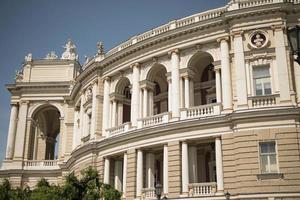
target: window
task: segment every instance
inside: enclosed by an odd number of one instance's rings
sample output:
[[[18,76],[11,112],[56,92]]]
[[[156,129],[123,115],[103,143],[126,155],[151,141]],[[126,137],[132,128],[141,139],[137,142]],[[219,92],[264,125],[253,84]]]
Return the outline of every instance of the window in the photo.
[[[261,169],[261,173],[277,173],[278,171],[277,163],[276,150],[276,145],[275,141],[271,141],[273,142],[263,142],[259,144],[260,148],[260,159]]]
[[[256,96],[267,95],[268,95],[272,94],[271,87],[271,81],[270,77],[269,66],[267,65],[263,66],[259,66],[253,67],[253,78],[254,88],[254,92]]]

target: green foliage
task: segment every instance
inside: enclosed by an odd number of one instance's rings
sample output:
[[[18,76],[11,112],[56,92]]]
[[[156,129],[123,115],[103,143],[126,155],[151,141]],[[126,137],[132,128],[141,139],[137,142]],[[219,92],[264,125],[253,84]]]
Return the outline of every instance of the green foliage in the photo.
[[[50,185],[46,179],[42,178],[39,180],[35,188],[36,189],[31,190],[28,186],[23,189],[17,188],[12,188],[10,182],[5,178],[0,185],[0,200],[96,200],[102,198],[105,200],[121,200],[121,193],[114,189],[112,186],[101,183],[99,179],[99,175],[97,171],[91,167],[81,172],[82,177],[80,180],[76,177],[74,173],[68,174],[65,178],[65,182],[62,186]]]

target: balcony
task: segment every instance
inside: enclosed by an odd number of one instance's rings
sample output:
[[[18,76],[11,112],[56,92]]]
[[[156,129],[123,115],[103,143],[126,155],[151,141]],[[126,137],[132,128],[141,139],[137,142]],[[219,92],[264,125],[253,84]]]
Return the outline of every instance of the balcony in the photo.
[[[27,170],[51,170],[60,169],[58,165],[58,160],[27,160],[29,161],[24,161],[24,169]]]
[[[138,119],[138,128],[142,128],[152,126],[159,125],[161,124],[168,123],[171,118],[171,114],[170,112],[167,112],[163,113],[156,115],[140,119]]]
[[[131,122],[127,122],[118,126],[107,129],[106,130],[107,134],[108,132],[108,137],[109,137],[121,134],[122,133],[129,131],[131,128]]]
[[[185,119],[189,119],[205,117],[211,116],[218,115],[221,113],[221,104],[219,103],[213,103],[215,104],[210,104],[198,106],[196,107],[186,108],[181,110],[180,118],[183,120]]]
[[[250,107],[254,108],[258,108],[269,107],[275,106],[279,104],[279,95],[277,94],[273,95],[261,96],[257,96],[249,97],[248,99],[249,103],[248,103]]]
[[[153,200],[157,199],[155,193],[155,188],[143,188],[142,191],[142,199],[145,200],[150,200],[154,199]]]
[[[189,184],[189,196],[195,197],[200,196],[213,196],[216,192],[216,188],[217,184],[214,182],[209,182],[207,183],[195,183]]]

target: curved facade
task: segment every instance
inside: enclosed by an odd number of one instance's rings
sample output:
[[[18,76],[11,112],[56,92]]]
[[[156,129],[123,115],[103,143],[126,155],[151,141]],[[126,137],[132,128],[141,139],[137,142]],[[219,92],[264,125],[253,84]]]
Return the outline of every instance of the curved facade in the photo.
[[[224,193],[229,192],[232,199],[256,199],[281,200],[300,199],[300,135],[299,131],[300,103],[300,67],[293,59],[287,40],[287,28],[300,24],[300,0],[232,0],[226,6],[177,20],[133,37],[107,52],[103,53],[103,45],[99,42],[97,54],[82,66],[77,61],[76,46],[69,40],[65,47],[65,51],[59,59],[53,51],[43,59],[33,59],[31,54],[26,56],[22,71],[16,75],[15,83],[6,86],[12,95],[11,100],[11,112],[6,155],[0,174],[1,177],[9,177],[15,186],[34,185],[41,176],[53,183],[61,184],[64,175],[72,171],[76,173],[90,165],[98,169],[103,182],[110,184],[123,193],[124,199],[154,199],[154,186],[159,182],[163,187],[163,194],[170,199],[225,199]]]

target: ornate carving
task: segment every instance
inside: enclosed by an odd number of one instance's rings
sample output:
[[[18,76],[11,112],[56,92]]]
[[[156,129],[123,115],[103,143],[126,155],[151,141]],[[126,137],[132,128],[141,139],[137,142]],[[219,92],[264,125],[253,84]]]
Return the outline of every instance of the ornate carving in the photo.
[[[23,79],[23,72],[21,71],[16,71],[15,80],[17,82],[21,82]]]
[[[97,47],[98,51],[97,49],[97,55],[104,55],[105,54],[104,50],[104,46],[102,41],[101,41],[97,43]]]
[[[78,56],[76,52],[76,47],[73,42],[69,39],[68,40],[68,41],[65,46],[62,47],[65,49],[65,50],[61,57],[61,59],[70,60],[78,60]]]
[[[32,53],[28,53],[27,57],[26,55],[25,58],[25,62],[31,62],[32,60]]]
[[[45,59],[53,60],[58,58],[58,57],[55,52],[56,51],[52,51],[46,55]]]
[[[255,31],[249,35],[249,42],[250,46],[257,49],[262,48],[266,46],[268,42],[268,37],[266,32],[260,31]]]

